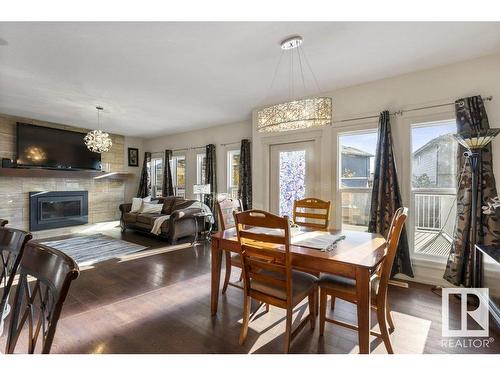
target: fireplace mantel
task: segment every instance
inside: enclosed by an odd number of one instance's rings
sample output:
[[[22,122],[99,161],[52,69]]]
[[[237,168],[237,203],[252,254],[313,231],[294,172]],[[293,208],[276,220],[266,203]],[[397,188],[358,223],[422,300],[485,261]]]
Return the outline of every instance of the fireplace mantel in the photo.
[[[27,177],[34,178],[32,177],[47,178],[77,178],[102,179],[125,180],[134,176],[132,173],[120,172],[106,172],[96,171],[74,170],[39,169],[35,168],[0,168],[0,176],[5,177]]]

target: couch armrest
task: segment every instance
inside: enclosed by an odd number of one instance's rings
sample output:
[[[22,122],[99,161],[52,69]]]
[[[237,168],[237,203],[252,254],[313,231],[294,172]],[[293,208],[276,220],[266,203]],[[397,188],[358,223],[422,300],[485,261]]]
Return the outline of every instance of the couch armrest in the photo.
[[[198,213],[202,211],[201,208],[188,208],[186,209],[180,209],[173,211],[171,215],[170,220],[174,221],[179,220],[190,218],[192,218],[194,214]]]
[[[130,203],[124,203],[126,204],[121,204],[120,203],[119,208],[123,215],[124,212],[125,213],[130,212],[131,208],[132,208],[132,204]]]

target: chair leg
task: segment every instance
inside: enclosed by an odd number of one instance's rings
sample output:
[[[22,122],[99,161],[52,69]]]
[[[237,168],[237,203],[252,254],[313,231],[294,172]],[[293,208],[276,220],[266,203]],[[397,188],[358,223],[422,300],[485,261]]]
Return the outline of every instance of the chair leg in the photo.
[[[231,261],[231,255],[229,251],[225,251],[225,266],[226,268],[225,273],[225,277],[223,286],[222,290],[222,294],[225,294],[226,291],[230,280],[231,274],[231,268],[232,270]]]
[[[388,303],[388,300],[386,303],[386,309],[387,321],[389,325],[389,333],[393,333],[395,329],[394,320],[393,322],[392,316],[392,312]]]
[[[323,336],[324,332],[325,324],[326,313],[327,295],[326,291],[324,288],[320,288],[320,313],[319,311],[320,319],[320,333],[319,331],[320,336]]]
[[[309,314],[310,324],[311,330],[314,330],[315,326],[316,318],[316,310],[317,312],[316,303],[316,289],[309,294],[308,299]]]
[[[336,297],[335,296],[331,296],[331,310],[334,310],[335,308]]]
[[[382,305],[377,307],[377,317],[381,333],[386,349],[389,354],[394,354],[393,348],[392,345],[387,327],[386,316],[386,312],[385,305]]]
[[[251,299],[250,297],[245,295],[244,298],[243,319],[243,320],[240,333],[239,345],[243,345],[246,339],[248,331],[249,320],[250,316],[251,303]]]
[[[285,338],[284,345],[284,354],[288,354],[290,350],[291,339],[292,333],[293,313],[293,310],[291,306],[287,308],[286,319],[286,326],[285,335],[284,340]]]

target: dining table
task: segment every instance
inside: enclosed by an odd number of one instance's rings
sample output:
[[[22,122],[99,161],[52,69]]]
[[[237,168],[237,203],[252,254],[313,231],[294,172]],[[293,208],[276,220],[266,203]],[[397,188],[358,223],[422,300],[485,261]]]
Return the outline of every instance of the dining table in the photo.
[[[328,251],[323,251],[317,248],[296,244],[290,244],[290,252],[292,256],[292,267],[313,272],[338,275],[356,280],[358,330],[359,342],[359,352],[367,355],[370,351],[371,307],[371,281],[385,257],[386,247],[386,240],[380,235],[361,231],[327,230],[330,235],[346,236]],[[230,251],[236,253],[241,252],[235,227],[214,233],[211,237],[211,313],[214,317],[217,313],[221,273],[221,266],[223,251]],[[314,235],[308,241],[314,241]]]

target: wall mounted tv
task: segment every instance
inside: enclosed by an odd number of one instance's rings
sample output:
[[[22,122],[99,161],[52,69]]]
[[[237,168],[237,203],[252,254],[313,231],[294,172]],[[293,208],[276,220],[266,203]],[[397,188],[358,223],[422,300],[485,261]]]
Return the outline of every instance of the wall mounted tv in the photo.
[[[24,167],[58,169],[93,170],[100,170],[101,158],[101,154],[89,151],[84,142],[84,138],[85,134],[76,132],[39,126],[21,123],[17,123],[17,167]]]

